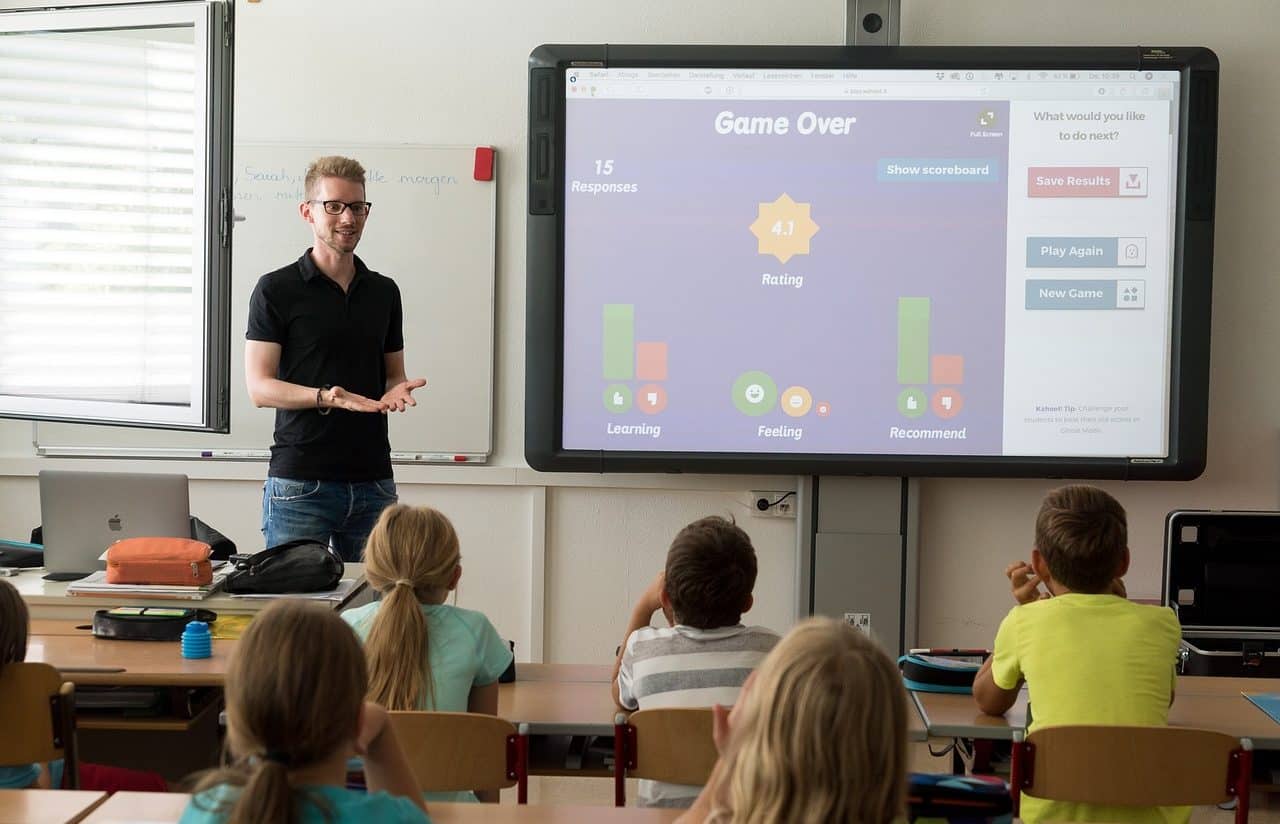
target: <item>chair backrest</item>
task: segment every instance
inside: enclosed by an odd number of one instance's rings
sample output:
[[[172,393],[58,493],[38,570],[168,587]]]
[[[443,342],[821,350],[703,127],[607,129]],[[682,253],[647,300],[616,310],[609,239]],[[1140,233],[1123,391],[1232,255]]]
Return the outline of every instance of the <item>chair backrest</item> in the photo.
[[[1219,804],[1236,798],[1243,792],[1243,811],[1247,816],[1247,805],[1251,743],[1216,731],[1179,727],[1087,726],[1044,727],[1031,733],[1024,744],[1015,743],[1015,792],[1022,791],[1038,798],[1105,805],[1144,806]]]
[[[713,716],[710,708],[665,708],[636,711],[627,719],[627,775],[631,777],[688,785],[706,784],[718,757],[713,736]]]
[[[486,714],[416,711],[393,711],[388,714],[398,740],[423,791],[437,792],[475,790],[496,790],[518,784],[523,767],[520,762],[516,727],[508,721]]]
[[[30,662],[7,663],[0,670],[0,728],[6,732],[0,738],[0,766],[13,766],[32,763],[44,763],[61,757],[65,762],[63,787],[77,790],[79,781],[76,753],[74,714],[74,684],[64,681],[58,670],[49,664]]]

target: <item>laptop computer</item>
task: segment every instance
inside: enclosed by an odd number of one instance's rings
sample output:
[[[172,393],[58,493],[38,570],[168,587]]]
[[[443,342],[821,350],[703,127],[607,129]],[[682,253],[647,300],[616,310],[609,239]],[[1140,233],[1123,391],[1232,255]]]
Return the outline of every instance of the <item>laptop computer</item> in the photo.
[[[188,478],[182,474],[110,473],[87,471],[42,470],[38,473],[45,568],[49,580],[74,580],[106,567],[100,556],[113,543],[124,538],[144,536],[159,537],[190,537]]]

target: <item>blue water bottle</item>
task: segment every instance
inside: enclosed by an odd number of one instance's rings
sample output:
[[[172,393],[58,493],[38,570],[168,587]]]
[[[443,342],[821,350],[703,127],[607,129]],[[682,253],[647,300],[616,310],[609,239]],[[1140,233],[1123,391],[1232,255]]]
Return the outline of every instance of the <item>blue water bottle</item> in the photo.
[[[181,638],[181,651],[182,657],[192,659],[208,658],[212,656],[212,637],[207,623],[200,621],[191,621],[186,625]]]

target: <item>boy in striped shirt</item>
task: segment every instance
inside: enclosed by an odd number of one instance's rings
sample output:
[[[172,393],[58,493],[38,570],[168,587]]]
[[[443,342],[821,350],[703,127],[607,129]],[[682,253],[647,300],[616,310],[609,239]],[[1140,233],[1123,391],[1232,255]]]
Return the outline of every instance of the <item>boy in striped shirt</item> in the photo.
[[[756,554],[747,534],[730,520],[713,516],[694,521],[679,532],[668,550],[665,569],[644,591],[633,608],[615,666],[612,688],[616,704],[625,711],[650,708],[729,706],[736,702],[742,683],[778,641],[777,634],[763,627],[742,625],[740,616],[752,607],[757,568]],[[690,807],[700,787],[641,780],[638,799],[641,806]],[[649,627],[652,614],[661,609],[670,626],[661,628]]]

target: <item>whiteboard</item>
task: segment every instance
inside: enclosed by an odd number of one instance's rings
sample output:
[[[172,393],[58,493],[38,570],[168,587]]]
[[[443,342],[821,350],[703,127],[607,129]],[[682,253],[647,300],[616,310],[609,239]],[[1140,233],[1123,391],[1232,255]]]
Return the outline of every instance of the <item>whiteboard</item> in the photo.
[[[41,423],[35,428],[38,454],[158,457],[265,458],[271,445],[275,411],[256,408],[249,400],[244,379],[243,349],[249,298],[259,276],[296,260],[314,242],[309,226],[298,214],[306,166],[319,155],[342,154],[356,158],[367,168],[366,198],[374,205],[356,254],[372,269],[396,280],[403,301],[406,375],[427,378],[428,386],[414,393],[419,406],[390,416],[391,457],[398,462],[485,460],[492,450],[492,428],[496,182],[474,180],[475,147],[403,145],[309,145],[245,142],[235,146],[233,192],[237,220],[232,238],[230,431],[228,435],[115,427]]]

